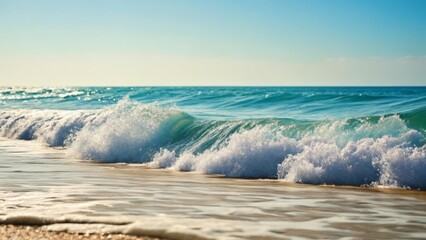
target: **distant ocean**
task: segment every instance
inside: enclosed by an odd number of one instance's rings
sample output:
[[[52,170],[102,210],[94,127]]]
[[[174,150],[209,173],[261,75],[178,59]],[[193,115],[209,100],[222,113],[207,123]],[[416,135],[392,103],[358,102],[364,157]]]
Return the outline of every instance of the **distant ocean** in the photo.
[[[426,238],[426,106],[426,87],[138,87],[12,88],[2,87],[0,91],[0,224],[35,225],[47,230],[77,232],[84,234],[97,233],[158,237],[164,239],[213,239],[228,240],[263,239],[422,239]]]

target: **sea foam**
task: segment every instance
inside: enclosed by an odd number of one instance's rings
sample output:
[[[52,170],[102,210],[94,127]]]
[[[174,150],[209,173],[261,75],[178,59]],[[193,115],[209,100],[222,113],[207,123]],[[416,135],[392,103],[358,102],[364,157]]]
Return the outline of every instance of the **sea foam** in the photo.
[[[36,140],[53,147],[65,147],[75,157],[86,159],[91,159],[103,162],[141,162],[149,160],[150,156],[156,153],[160,147],[172,141],[171,136],[187,123],[192,122],[192,117],[177,110],[160,108],[153,104],[141,104],[132,102],[127,98],[114,105],[100,110],[85,110],[71,111],[49,110],[13,110],[0,112],[0,135],[6,137],[27,140]]]
[[[255,127],[253,129],[236,133],[230,136],[224,147],[216,150],[208,150],[200,154],[193,154],[185,152],[179,157],[174,156],[171,152],[166,150],[155,156],[152,165],[157,166],[167,166],[177,170],[188,171],[197,171],[210,174],[221,174],[231,177],[254,178],[268,178],[275,177],[277,166],[285,156],[296,153],[300,150],[296,140],[287,138],[283,136],[269,131],[268,127]]]
[[[63,148],[75,157],[103,162],[147,163],[153,168],[168,168],[180,171],[193,171],[209,174],[220,174],[228,177],[249,178],[278,178],[284,181],[317,184],[352,185],[375,185],[426,189],[426,156],[425,133],[408,127],[407,123],[399,115],[313,122],[281,122],[277,120],[230,120],[226,121],[198,120],[175,108],[166,108],[153,104],[143,104],[125,99],[116,104],[99,110],[62,111],[58,110],[9,110],[0,112],[0,135],[5,137],[28,140],[38,140],[50,146]]]
[[[421,137],[420,133],[412,130],[399,137],[394,137],[384,136],[378,139],[366,138],[355,142],[351,140],[342,148],[331,142],[303,140],[299,143],[303,146],[303,151],[287,158],[278,166],[278,177],[286,181],[316,184],[361,185],[379,185],[401,187],[426,188],[426,146],[416,147],[414,143]]]
[[[191,121],[188,115],[176,110],[165,109],[159,108],[151,104],[138,104],[125,100],[112,107],[105,111],[101,112],[97,118],[89,124],[87,124],[72,138],[70,146],[70,152],[75,156],[86,159],[93,159],[105,162],[142,162],[147,161],[163,146],[170,142],[173,132],[180,126],[182,122]]]

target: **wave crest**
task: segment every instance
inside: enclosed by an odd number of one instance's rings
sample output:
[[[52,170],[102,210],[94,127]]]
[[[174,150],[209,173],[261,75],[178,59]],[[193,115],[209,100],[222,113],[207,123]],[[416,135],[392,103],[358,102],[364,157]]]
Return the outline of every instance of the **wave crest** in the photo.
[[[346,144],[343,148],[339,148],[335,143],[319,141],[314,141],[304,145],[304,149],[299,153],[284,160],[278,167],[278,177],[286,181],[317,184],[353,185],[357,186],[364,185],[379,185],[399,187],[426,188],[426,152],[425,146],[417,147],[413,144],[421,138],[421,134],[412,130],[399,137],[393,137],[385,136],[377,139],[367,138],[354,142],[352,141]]]
[[[229,177],[252,178],[271,178],[276,177],[276,172],[277,164],[281,162],[284,156],[295,153],[299,150],[297,145],[297,141],[272,132],[268,127],[256,127],[252,129],[236,133],[230,136],[224,147],[216,150],[208,150],[200,154],[192,154],[186,151],[179,157],[173,156],[170,151],[164,151],[155,157],[152,164],[154,166],[167,166],[177,170],[186,171],[196,171],[211,174],[222,174]]]
[[[155,168],[169,168],[181,171],[194,171],[210,174],[220,174],[228,177],[251,178],[279,178],[283,181],[319,184],[352,185],[378,185],[426,189],[426,156],[425,133],[418,130],[411,129],[404,118],[396,115],[391,116],[314,122],[284,121],[277,119],[267,119],[228,121],[197,120],[189,115],[174,108],[162,108],[155,104],[143,104],[124,99],[115,105],[99,110],[62,111],[58,110],[10,110],[0,112],[0,135],[11,138],[30,140],[35,139],[54,147],[65,147],[73,156],[104,162],[119,162],[146,163]]]
[[[95,159],[104,162],[145,162],[163,146],[171,142],[174,130],[181,126],[182,122],[191,122],[190,116],[177,110],[160,108],[152,104],[143,104],[135,103],[126,99],[106,110],[102,111],[96,119],[89,124],[85,125],[74,137],[70,146],[70,151],[75,156],[86,159]]]

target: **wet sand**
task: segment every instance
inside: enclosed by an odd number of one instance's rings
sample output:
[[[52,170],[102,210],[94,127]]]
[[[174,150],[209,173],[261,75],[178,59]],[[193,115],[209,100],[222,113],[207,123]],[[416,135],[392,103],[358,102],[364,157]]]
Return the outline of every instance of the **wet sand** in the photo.
[[[0,240],[59,240],[123,240],[160,240],[157,238],[141,237],[137,237],[120,234],[116,234],[84,233],[74,233],[62,232],[48,231],[41,227],[24,226],[8,225],[0,225]]]

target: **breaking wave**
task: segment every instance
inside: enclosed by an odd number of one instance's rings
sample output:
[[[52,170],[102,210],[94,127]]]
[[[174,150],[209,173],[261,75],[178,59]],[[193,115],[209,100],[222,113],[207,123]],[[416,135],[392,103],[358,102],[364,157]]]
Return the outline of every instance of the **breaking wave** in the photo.
[[[96,110],[0,110],[0,136],[17,139],[36,140],[53,147],[63,148],[75,157],[110,163],[143,163],[156,168],[167,168],[183,171],[193,171],[210,174],[220,174],[228,177],[249,178],[277,178],[283,181],[316,184],[347,185],[359,186],[364,185],[426,189],[426,152],[424,122],[420,120],[424,113],[424,109],[419,109],[400,115],[374,116],[351,119],[311,121],[272,118],[235,120],[207,120],[197,119],[186,113],[172,107],[167,108],[152,104],[142,104],[125,99],[112,106]]]

